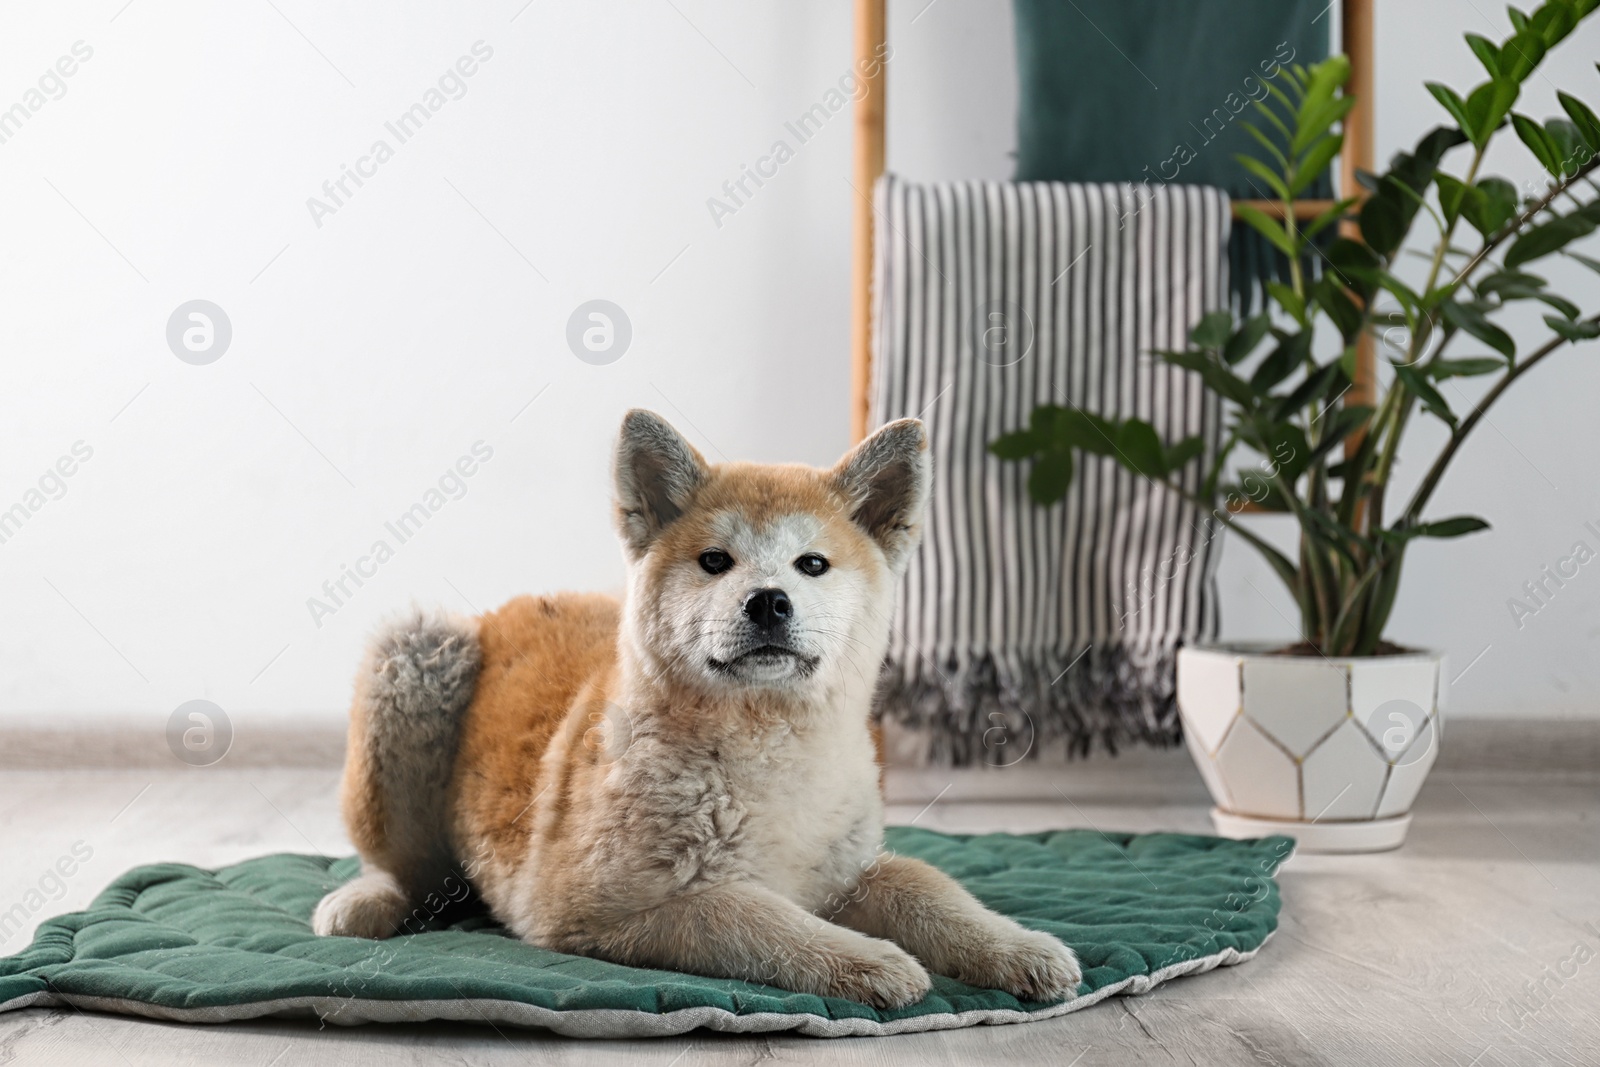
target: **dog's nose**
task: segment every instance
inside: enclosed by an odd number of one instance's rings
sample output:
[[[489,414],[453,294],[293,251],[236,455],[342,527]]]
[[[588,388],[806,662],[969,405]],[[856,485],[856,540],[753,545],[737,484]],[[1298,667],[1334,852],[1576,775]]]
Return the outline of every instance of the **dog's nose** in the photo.
[[[783,589],[769,588],[759,590],[750,595],[743,607],[744,614],[758,625],[766,629],[771,629],[789,620],[792,615],[792,603]]]

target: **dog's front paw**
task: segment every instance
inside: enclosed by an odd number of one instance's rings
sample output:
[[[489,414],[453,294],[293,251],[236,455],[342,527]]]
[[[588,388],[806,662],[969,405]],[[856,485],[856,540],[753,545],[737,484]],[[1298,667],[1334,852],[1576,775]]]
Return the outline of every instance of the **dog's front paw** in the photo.
[[[879,941],[867,949],[838,956],[833,961],[823,994],[851,999],[885,1010],[901,1008],[921,1000],[931,990],[931,977],[916,959],[891,942]]]
[[[408,910],[407,899],[393,879],[381,873],[368,873],[342,885],[325,896],[315,908],[311,921],[313,932],[319,936],[337,936],[373,939],[383,939],[394,935],[398,924]]]
[[[1004,990],[1021,999],[1040,1001],[1056,1001],[1075,994],[1081,980],[1081,969],[1074,951],[1053,936],[1007,923],[984,948],[964,959],[955,977],[970,985]]]

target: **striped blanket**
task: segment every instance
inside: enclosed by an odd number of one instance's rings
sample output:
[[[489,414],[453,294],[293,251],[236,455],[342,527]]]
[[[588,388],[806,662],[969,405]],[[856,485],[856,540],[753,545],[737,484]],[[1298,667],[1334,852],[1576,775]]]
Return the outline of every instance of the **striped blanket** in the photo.
[[[1149,354],[1156,349],[1186,347],[1187,332],[1205,312],[1226,306],[1230,209],[1225,193],[1200,187],[1093,184],[961,182],[917,186],[886,175],[877,185],[873,410],[875,422],[920,415],[930,426],[936,481],[926,537],[901,589],[878,708],[893,762],[1008,765],[1025,758],[1057,759],[1129,743],[1174,744],[1179,737],[1172,684],[1176,646],[1215,633],[1215,519],[1105,459],[1084,456],[1065,502],[1040,508],[1026,494],[1027,464],[1000,462],[985,451],[989,441],[1026,424],[1034,406],[1049,403],[1150,420],[1168,442],[1201,433],[1207,450],[1182,476],[1195,490],[1218,445],[1221,408],[1193,376]]]

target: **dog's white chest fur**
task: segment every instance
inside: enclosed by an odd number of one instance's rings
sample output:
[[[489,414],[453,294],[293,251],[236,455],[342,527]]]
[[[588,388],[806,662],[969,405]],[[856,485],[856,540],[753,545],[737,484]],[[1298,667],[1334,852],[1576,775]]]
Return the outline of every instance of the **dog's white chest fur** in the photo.
[[[608,784],[622,802],[616,810],[628,812],[629,833],[650,835],[654,865],[668,870],[673,891],[734,880],[760,884],[810,911],[822,910],[853,886],[875,857],[882,830],[882,810],[870,737],[859,724],[853,731],[831,722],[799,730],[782,721],[687,746],[667,744],[648,736],[637,740],[612,771]]]
[[[825,908],[831,898],[852,888],[875,854],[882,830],[882,810],[877,788],[878,770],[871,757],[870,737],[842,737],[831,731],[818,731],[802,739],[791,732],[726,768],[731,800],[742,809],[745,830],[735,849],[736,861],[752,879],[811,911]]]

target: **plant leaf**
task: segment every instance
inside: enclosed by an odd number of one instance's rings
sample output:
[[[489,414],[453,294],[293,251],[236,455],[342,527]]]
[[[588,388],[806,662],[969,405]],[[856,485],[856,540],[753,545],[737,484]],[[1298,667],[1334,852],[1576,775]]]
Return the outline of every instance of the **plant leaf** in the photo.
[[[1425,86],[1455,120],[1459,128],[1470,137],[1471,133],[1471,123],[1467,113],[1465,101],[1452,88],[1436,82],[1426,82]]]
[[[1229,311],[1220,310],[1208,313],[1191,329],[1189,336],[1191,342],[1200,347],[1214,349],[1220,348],[1228,341],[1233,325],[1233,317]]]
[[[1269,314],[1263,313],[1246,320],[1227,342],[1222,351],[1222,357],[1225,363],[1232,365],[1236,364],[1253,352],[1270,328],[1271,322]]]
[[[1273,484],[1267,481],[1265,476],[1260,470],[1253,468],[1238,468],[1235,473],[1240,477],[1237,484],[1221,486],[1224,496],[1236,496],[1249,502],[1261,510],[1275,512],[1285,512],[1289,510],[1289,506]]]
[[[1234,158],[1239,164],[1266,183],[1280,199],[1288,200],[1292,198],[1289,188],[1281,177],[1260,161],[1250,156],[1237,153]]]
[[[1250,387],[1259,394],[1264,394],[1286,378],[1305,361],[1310,352],[1313,336],[1311,330],[1304,330],[1285,339],[1264,358],[1250,379]]]
[[[1311,451],[1305,432],[1293,422],[1274,422],[1256,419],[1241,433],[1245,440],[1266,458],[1259,470],[1269,477],[1275,475],[1292,486],[1311,462]]]
[[[1559,250],[1572,241],[1587,235],[1596,229],[1596,221],[1579,211],[1527,229],[1518,237],[1504,256],[1504,266],[1510,270]]]
[[[1542,166],[1554,176],[1559,178],[1561,174],[1562,164],[1558,147],[1551,135],[1535,121],[1521,114],[1514,114],[1513,125],[1519,137],[1535,156]]]
[[[1254,406],[1255,395],[1247,384],[1230,370],[1201,352],[1180,352],[1158,351],[1158,355],[1169,363],[1199,374],[1208,388],[1247,409]]]
[[[1301,231],[1305,237],[1310,238],[1328,226],[1342,219],[1346,212],[1359,201],[1360,197],[1349,197],[1337,201],[1329,208],[1304,225]]]
[[[1435,127],[1418,142],[1417,146],[1401,166],[1391,166],[1391,173],[1398,172],[1417,193],[1423,192],[1443,157],[1448,151],[1468,141],[1463,131],[1446,127]]]
[[[1499,63],[1499,49],[1492,42],[1478,34],[1469,33],[1464,36],[1469,46],[1485,68],[1491,78],[1500,76]]]
[[[1364,299],[1369,298],[1376,286],[1382,263],[1380,257],[1362,242],[1341,237],[1331,243],[1325,253],[1328,262],[1338,274],[1341,281]]]
[[[1049,440],[1055,421],[1068,410],[1058,405],[1037,405],[1030,414],[1029,426],[1041,448]]]
[[[1349,405],[1341,408],[1333,418],[1331,424],[1325,428],[1323,436],[1312,451],[1310,458],[1313,462],[1330,451],[1354,433],[1366,426],[1375,412],[1374,408],[1364,405]]]
[[[1517,82],[1525,80],[1543,58],[1546,50],[1546,45],[1539,35],[1518,27],[1518,31],[1501,47],[1499,59],[1501,77]]]
[[[1329,131],[1334,123],[1343,120],[1357,103],[1356,98],[1351,95],[1323,102],[1299,118],[1295,135],[1290,144],[1290,156],[1301,155],[1320,137]]]
[[[1556,333],[1567,340],[1576,342],[1600,337],[1600,323],[1588,320],[1577,322],[1548,315],[1543,317],[1545,322]]]
[[[1338,381],[1346,380],[1341,361],[1335,360],[1309,373],[1295,389],[1277,401],[1271,411],[1271,417],[1275,419],[1285,419],[1298,410],[1322,399]]]
[[[1045,452],[1034,464],[1027,481],[1029,496],[1039,505],[1051,505],[1063,499],[1072,482],[1074,474],[1074,461],[1070,450],[1052,449]]]
[[[1491,273],[1479,281],[1476,287],[1478,292],[1483,295],[1493,295],[1504,289],[1526,288],[1533,289],[1542,288],[1548,284],[1546,279],[1532,274],[1517,271],[1504,270]]]
[[[1292,196],[1297,196],[1315,181],[1328,167],[1334,157],[1341,150],[1344,140],[1343,134],[1325,136],[1313,144],[1301,159],[1289,184],[1289,190]]]
[[[1284,311],[1293,318],[1302,326],[1309,325],[1304,301],[1290,285],[1276,281],[1269,281],[1264,284],[1268,292]]]
[[[1316,285],[1316,297],[1318,303],[1339,331],[1342,339],[1347,344],[1353,342],[1359,334],[1362,321],[1361,311],[1339,285],[1336,279],[1330,274],[1325,274]]]
[[[1235,202],[1234,209],[1239,218],[1262,234],[1275,247],[1286,255],[1293,257],[1297,254],[1296,248],[1281,222],[1275,220],[1254,206]]]
[[[1600,152],[1600,119],[1585,103],[1566,93],[1557,91],[1558,99],[1580,133],[1588,147],[1593,151]]]
[[[988,444],[988,451],[999,459],[1006,460],[1021,460],[1032,456],[1038,450],[1039,446],[1033,433],[1029,430],[1021,430],[1003,435]]]
[[[1520,93],[1518,81],[1505,78],[1494,78],[1476,88],[1467,99],[1465,106],[1466,115],[1471,125],[1470,129],[1463,128],[1476,147],[1482,148],[1501,124]]]
[[[1488,321],[1482,312],[1470,306],[1446,299],[1439,307],[1445,320],[1458,329],[1481,341],[1510,359],[1515,359],[1515,344],[1511,337],[1501,328]]]
[[[1421,374],[1415,367],[1403,364],[1392,364],[1395,373],[1400,382],[1420,400],[1428,410],[1454,429],[1457,424],[1457,419],[1442,396]]]
[[[1118,457],[1127,468],[1147,477],[1161,478],[1166,475],[1165,453],[1155,429],[1148,423],[1135,419],[1128,419],[1123,424],[1118,434],[1117,445]]]
[[[1379,271],[1378,276],[1378,283],[1380,287],[1394,295],[1408,313],[1415,314],[1422,304],[1421,297],[1407,286],[1403,281],[1386,271]]]
[[[1389,197],[1380,195],[1368,199],[1362,206],[1360,213],[1361,234],[1368,247],[1381,256],[1388,257],[1397,249],[1404,238],[1407,226],[1404,211]]]
[[[1563,175],[1574,174],[1581,165],[1593,156],[1576,124],[1564,118],[1553,118],[1546,121],[1545,130],[1549,140],[1555,145],[1557,161]]]
[[[1200,455],[1204,447],[1204,439],[1198,435],[1185,439],[1164,450],[1164,465],[1168,471],[1178,470],[1191,460]]]
[[[1461,180],[1444,173],[1438,173],[1435,179],[1438,190],[1440,207],[1447,224],[1453,226],[1465,207],[1470,194],[1481,196],[1476,189],[1466,186]]]
[[[1462,215],[1484,238],[1495,234],[1515,216],[1517,207],[1518,195],[1516,187],[1503,178],[1489,177],[1478,181],[1475,186],[1481,197],[1473,198],[1462,206]]]
[[[1259,113],[1266,117],[1283,136],[1286,143],[1292,136],[1288,127],[1266,102],[1254,100],[1254,106]],[[1270,80],[1263,83],[1270,92],[1276,92],[1278,96],[1284,100],[1285,104],[1292,111],[1293,107]]]
[[[1509,365],[1505,360],[1487,357],[1473,357],[1461,359],[1435,359],[1427,367],[1428,374],[1436,380],[1442,380],[1453,377],[1466,377],[1492,373],[1506,369]]]
[[[1543,302],[1569,318],[1578,318],[1582,313],[1578,306],[1563,296],[1558,296],[1554,293],[1544,293],[1544,291],[1537,291],[1531,295],[1537,301]]]
[[[1287,170],[1289,166],[1289,161],[1280,148],[1258,127],[1247,120],[1241,120],[1240,125],[1268,151],[1281,167]]]
[[[1055,447],[1066,448],[1076,447],[1095,455],[1110,456],[1115,454],[1118,428],[1107,419],[1079,408],[1067,409],[1054,423],[1053,434]]]
[[[1600,261],[1588,256],[1575,252],[1567,251],[1562,254],[1588,267],[1595,272],[1600,273]]]
[[[1558,2],[1546,2],[1534,12],[1530,19],[1530,31],[1539,34],[1547,47],[1553,46],[1570,33],[1577,22],[1570,3]]]
[[[1332,99],[1335,91],[1347,83],[1351,73],[1350,63],[1346,55],[1336,54],[1313,66],[1306,84],[1306,93],[1301,112],[1307,112]]]
[[[1555,309],[1568,319],[1577,319],[1581,312],[1578,306],[1567,299],[1533,286],[1510,285],[1501,288],[1500,293],[1502,301],[1510,301],[1526,299],[1532,299],[1540,301]]]
[[[1437,538],[1454,538],[1489,528],[1489,523],[1480,518],[1472,516],[1459,516],[1422,524],[1412,528],[1418,536]]]

